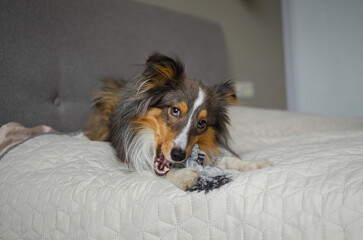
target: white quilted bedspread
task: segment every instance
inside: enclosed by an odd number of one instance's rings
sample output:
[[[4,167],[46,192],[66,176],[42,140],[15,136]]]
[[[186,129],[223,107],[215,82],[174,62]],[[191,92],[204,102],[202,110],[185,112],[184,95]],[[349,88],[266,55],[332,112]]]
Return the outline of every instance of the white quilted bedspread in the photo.
[[[363,239],[363,118],[332,118],[310,115],[244,108],[237,108],[232,111],[234,146],[244,159],[251,160],[267,159],[275,163],[272,167],[250,172],[234,172],[234,181],[209,193],[183,192],[165,180],[150,173],[131,173],[117,161],[109,144],[101,142],[93,142],[80,138],[66,135],[46,134],[29,139],[18,145],[0,157],[0,239],[183,239],[310,239]]]

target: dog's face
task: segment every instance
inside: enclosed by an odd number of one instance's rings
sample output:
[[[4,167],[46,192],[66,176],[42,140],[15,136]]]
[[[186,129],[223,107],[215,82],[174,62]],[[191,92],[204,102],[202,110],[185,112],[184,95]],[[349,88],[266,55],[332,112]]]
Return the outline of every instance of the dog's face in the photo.
[[[162,55],[156,54],[149,57],[146,63],[146,69],[143,74],[144,79],[137,87],[136,93],[141,114],[131,121],[141,128],[152,129],[155,138],[154,167],[155,174],[162,175],[167,173],[171,163],[179,163],[184,161],[190,153],[194,144],[198,143],[200,149],[204,151],[208,155],[218,152],[218,145],[224,144],[220,141],[228,141],[228,132],[226,126],[228,123],[228,117],[226,111],[227,106],[236,103],[235,91],[230,83],[219,84],[213,87],[207,87],[199,81],[187,78],[184,73],[184,68],[178,59],[172,59]]]

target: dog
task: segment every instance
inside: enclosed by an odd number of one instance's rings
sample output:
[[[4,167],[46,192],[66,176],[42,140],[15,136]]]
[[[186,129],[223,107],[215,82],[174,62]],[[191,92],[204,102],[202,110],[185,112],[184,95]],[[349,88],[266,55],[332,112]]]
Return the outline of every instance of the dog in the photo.
[[[230,81],[212,86],[207,86],[200,81],[185,76],[184,65],[178,57],[171,57],[158,53],[154,53],[147,58],[143,71],[139,78],[132,81],[107,80],[103,82],[103,90],[97,93],[93,100],[92,112],[85,125],[86,135],[90,140],[110,141],[120,160],[127,163],[137,171],[150,170],[159,176],[163,176],[181,189],[186,190],[195,184],[199,176],[198,171],[194,168],[173,168],[173,164],[183,163],[191,152],[193,146],[197,143],[202,151],[207,154],[203,164],[217,166],[223,169],[235,169],[242,171],[257,169],[272,165],[267,161],[242,161],[229,146],[230,135],[228,129],[229,122],[228,107],[238,103],[234,86]]]

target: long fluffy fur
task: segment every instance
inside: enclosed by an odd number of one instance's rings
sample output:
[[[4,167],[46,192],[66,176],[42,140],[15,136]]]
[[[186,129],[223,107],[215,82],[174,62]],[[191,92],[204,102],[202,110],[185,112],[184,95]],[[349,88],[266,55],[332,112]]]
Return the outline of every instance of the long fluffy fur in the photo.
[[[167,99],[173,100],[173,96],[169,96],[170,92],[174,92],[177,94],[192,94],[194,89],[201,88],[206,92],[208,99],[209,116],[210,124],[207,126],[214,129],[207,134],[213,134],[210,139],[215,139],[215,143],[216,147],[230,150],[229,145],[229,133],[227,127],[229,120],[227,112],[227,106],[235,104],[236,100],[235,95],[235,91],[231,83],[218,84],[212,87],[207,87],[198,81],[189,79],[185,77],[184,68],[179,58],[173,58],[158,54],[154,54],[147,59],[144,72],[139,77],[130,82],[110,80],[104,82],[104,89],[96,95],[93,101],[93,110],[86,124],[86,134],[90,139],[95,140],[110,141],[115,149],[121,161],[127,162],[137,170],[151,169],[156,152],[155,134],[151,129],[139,124],[137,120],[142,118],[150,108],[155,108],[164,109],[167,107],[163,101]]]
[[[86,134],[90,140],[110,141],[110,133],[111,119],[112,115],[120,101],[121,97],[121,89],[125,86],[125,82],[112,79],[108,79],[103,81],[103,90],[99,92],[94,96],[93,101],[92,108],[92,112],[87,121],[85,125]]]
[[[137,171],[148,170],[152,170],[153,164],[153,160],[155,157],[155,148],[154,133],[149,129],[142,129],[137,132],[136,136],[134,136],[129,144],[126,144],[125,153],[126,156],[129,156],[129,160],[128,163]]]

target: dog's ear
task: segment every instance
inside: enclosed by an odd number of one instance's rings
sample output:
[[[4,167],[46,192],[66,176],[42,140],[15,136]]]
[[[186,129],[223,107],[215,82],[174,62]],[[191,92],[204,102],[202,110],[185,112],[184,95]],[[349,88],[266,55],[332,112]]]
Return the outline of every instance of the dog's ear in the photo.
[[[179,84],[184,77],[184,67],[182,63],[178,57],[173,58],[157,53],[155,53],[147,58],[145,65],[145,69],[142,75],[143,78],[137,84],[135,93],[133,97],[138,99],[138,104],[137,111],[141,113],[145,113],[150,107],[156,105],[165,94],[172,89],[176,89]]]
[[[184,76],[184,67],[180,59],[176,57],[174,59],[164,55],[157,53],[152,54],[154,55],[149,56],[145,64],[145,69],[142,75],[147,80],[146,84],[149,86],[146,88],[152,88],[158,86],[163,86],[167,83],[174,80],[178,80]]]
[[[231,81],[228,81],[226,82],[212,86],[217,96],[217,99],[219,99],[228,104],[229,105],[239,105],[239,103],[237,99],[235,86],[234,85]]]

